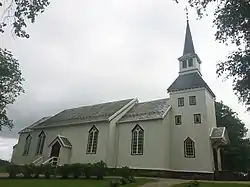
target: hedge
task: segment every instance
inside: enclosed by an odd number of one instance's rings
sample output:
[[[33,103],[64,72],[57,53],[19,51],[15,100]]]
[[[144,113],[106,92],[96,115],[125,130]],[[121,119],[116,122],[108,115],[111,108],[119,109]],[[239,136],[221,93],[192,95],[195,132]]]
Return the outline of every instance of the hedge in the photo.
[[[128,167],[123,167],[116,171],[111,169],[107,167],[107,164],[102,161],[92,164],[91,163],[83,164],[78,163],[74,164],[66,164],[61,166],[55,167],[49,164],[42,165],[38,165],[30,164],[21,166],[12,164],[7,167],[7,171],[9,174],[9,178],[38,178],[44,176],[42,177],[48,178],[55,177],[59,177],[63,179],[72,178],[84,178],[88,179],[90,178],[94,178],[98,180],[103,180],[105,175],[113,176],[112,174],[116,175],[121,177],[118,183],[121,184],[125,184],[130,183],[135,181],[134,176],[131,169]],[[113,173],[116,172],[116,174]]]

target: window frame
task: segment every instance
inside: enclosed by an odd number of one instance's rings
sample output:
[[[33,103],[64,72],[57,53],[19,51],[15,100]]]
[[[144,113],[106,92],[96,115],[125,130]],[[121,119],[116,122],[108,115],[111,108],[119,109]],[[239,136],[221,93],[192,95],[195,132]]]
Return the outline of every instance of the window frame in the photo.
[[[143,155],[144,151],[144,139],[145,135],[144,134],[144,130],[141,126],[137,124],[132,130],[131,133],[131,155]],[[135,152],[134,150],[135,147]]]
[[[189,137],[187,137],[184,141],[184,154],[185,158],[195,158],[196,154],[195,153],[196,148],[195,150],[195,141]],[[190,151],[191,148],[191,152],[193,154],[187,154],[190,153],[188,150]]]
[[[193,115],[194,117],[194,123],[197,124],[201,124],[202,120],[201,118],[201,114],[199,113],[197,113]],[[199,117],[199,121],[197,123],[196,118],[198,115]]]
[[[178,107],[184,107],[185,104],[183,103],[185,102],[184,97],[180,97],[179,99],[178,97]],[[182,105],[181,106],[181,102],[179,101],[183,101]]]
[[[42,155],[45,143],[46,137],[46,135],[43,130],[38,136],[38,139],[36,151],[36,155]]]
[[[182,116],[180,115],[176,115],[175,118],[175,125],[181,125],[182,123]],[[180,123],[177,123],[178,120],[176,119],[179,118],[180,119]]]
[[[188,62],[188,67],[193,67],[194,65],[193,59],[192,58],[187,60]],[[191,64],[191,65],[190,66],[190,64]]]
[[[88,132],[88,137],[87,141],[86,154],[96,154],[97,152],[98,145],[99,131],[95,125],[93,126],[92,126],[90,130]]]
[[[23,156],[27,156],[29,153],[31,144],[32,138],[31,134],[28,134],[25,140],[24,151],[23,152]]]
[[[196,103],[196,96],[192,95],[193,96],[189,96],[189,105],[192,106],[196,105],[197,101]],[[194,100],[191,99],[194,98]],[[190,102],[193,101],[195,102]]]

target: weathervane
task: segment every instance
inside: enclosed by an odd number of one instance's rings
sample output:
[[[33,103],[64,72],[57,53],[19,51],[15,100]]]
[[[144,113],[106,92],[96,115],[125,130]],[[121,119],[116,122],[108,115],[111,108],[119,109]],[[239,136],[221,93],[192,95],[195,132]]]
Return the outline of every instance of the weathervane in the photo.
[[[189,17],[187,5],[185,9],[184,9],[186,12],[186,17],[187,21],[189,21]]]

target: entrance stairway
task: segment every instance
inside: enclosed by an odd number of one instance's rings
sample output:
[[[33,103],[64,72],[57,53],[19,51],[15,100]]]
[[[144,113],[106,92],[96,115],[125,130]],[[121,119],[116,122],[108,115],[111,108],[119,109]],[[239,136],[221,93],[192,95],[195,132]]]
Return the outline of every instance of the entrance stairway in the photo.
[[[44,157],[42,156],[38,158],[32,162],[32,164],[37,165],[42,165],[49,164],[54,167],[57,167],[59,163],[59,157],[52,157],[44,161]]]

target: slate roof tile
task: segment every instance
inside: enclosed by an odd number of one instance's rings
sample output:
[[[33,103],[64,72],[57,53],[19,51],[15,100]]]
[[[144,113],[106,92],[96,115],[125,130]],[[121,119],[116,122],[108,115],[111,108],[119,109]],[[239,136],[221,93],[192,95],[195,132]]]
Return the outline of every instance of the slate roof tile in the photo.
[[[121,123],[133,121],[147,120],[152,119],[158,119],[162,118],[163,115],[170,106],[168,102],[170,100],[168,99],[158,99],[160,100],[149,101],[135,104],[130,111],[129,111],[120,119],[118,123]]]
[[[75,108],[65,110],[59,113],[47,120],[43,123],[41,123],[34,127],[34,128],[38,128],[45,127],[56,124],[61,124],[65,123],[67,124],[80,122],[81,123],[86,123],[103,121],[107,121],[109,117],[126,105],[134,99],[125,99],[127,100],[122,100],[104,103],[87,106],[86,106]]]
[[[206,88],[213,97],[215,97],[215,95],[206,83],[202,78],[196,71],[195,73],[191,73],[180,75],[177,78],[171,85],[168,89],[168,92],[180,91],[182,90],[198,88]]]

